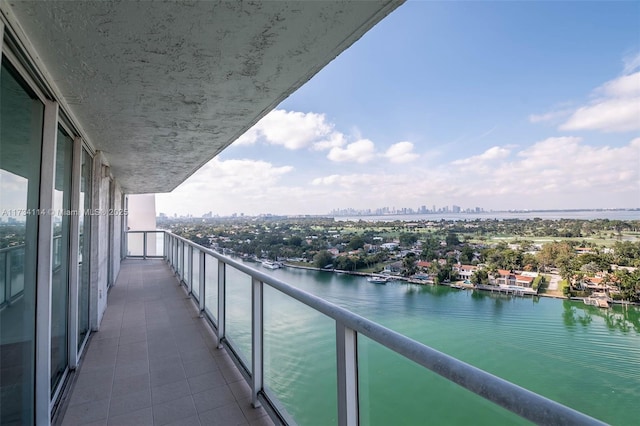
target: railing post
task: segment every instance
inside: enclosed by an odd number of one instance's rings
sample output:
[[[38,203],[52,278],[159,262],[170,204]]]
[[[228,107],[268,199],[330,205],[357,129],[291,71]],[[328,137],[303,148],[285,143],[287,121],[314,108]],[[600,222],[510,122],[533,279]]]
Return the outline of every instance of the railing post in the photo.
[[[263,297],[263,282],[255,278],[252,278],[252,406],[257,409],[261,404],[258,399],[258,394],[263,388]]]
[[[146,260],[147,256],[147,231],[143,231],[143,259]]]
[[[180,286],[183,278],[184,264],[184,243],[182,240],[178,240],[178,273],[179,283],[178,285]]]
[[[188,251],[187,256],[187,261],[189,266],[188,273],[186,278],[187,282],[188,292],[189,296],[192,296],[193,292],[193,247],[187,243],[186,247]]]
[[[175,274],[177,270],[176,263],[177,259],[176,252],[176,238],[173,236],[170,237],[171,255],[171,263],[172,269],[174,273]]]
[[[4,254],[5,258],[5,301],[9,306],[11,303],[11,295],[12,291],[11,290],[12,285],[11,262],[11,251],[7,250]]]
[[[165,240],[167,251],[165,252],[166,254],[167,260],[172,270],[174,270],[173,265],[173,239],[169,234],[165,233]]]
[[[199,284],[198,282],[199,288],[199,307],[200,317],[203,317],[205,308],[205,258],[206,255],[204,251],[199,251]]]
[[[353,329],[346,327],[343,323],[336,321],[336,343],[337,365],[337,385],[338,407],[338,424],[341,426],[354,426],[359,424],[358,376],[357,343],[357,333]]]
[[[225,299],[226,287],[226,278],[225,263],[219,259],[218,262],[218,310],[217,314],[218,322],[218,344],[217,346],[220,350],[222,347],[222,341],[225,337],[225,307],[226,303]]]

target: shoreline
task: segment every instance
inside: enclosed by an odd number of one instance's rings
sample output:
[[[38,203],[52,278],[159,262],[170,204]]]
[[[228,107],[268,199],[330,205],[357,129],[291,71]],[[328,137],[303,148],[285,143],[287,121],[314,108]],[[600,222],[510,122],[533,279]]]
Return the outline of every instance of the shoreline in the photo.
[[[396,281],[402,281],[410,284],[435,286],[438,285],[466,290],[475,290],[489,292],[491,293],[496,292],[521,297],[528,296],[533,297],[535,296],[563,300],[568,300],[581,301],[581,299],[570,298],[566,296],[552,294],[523,292],[515,290],[508,290],[497,288],[483,288],[475,286],[471,284],[455,283],[437,284],[431,281],[419,280],[411,279],[406,277],[385,275],[381,274],[333,269],[326,269],[308,266],[296,265],[288,263],[282,263],[285,267],[343,274],[367,277],[390,277]],[[613,301],[611,305],[630,306],[639,307],[640,303],[617,301]]]

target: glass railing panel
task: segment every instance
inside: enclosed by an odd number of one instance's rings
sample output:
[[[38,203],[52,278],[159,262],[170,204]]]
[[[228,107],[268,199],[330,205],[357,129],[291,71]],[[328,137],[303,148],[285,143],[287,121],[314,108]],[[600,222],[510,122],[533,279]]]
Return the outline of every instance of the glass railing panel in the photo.
[[[131,232],[131,231],[126,234],[127,236],[127,256],[143,256],[144,252],[144,234],[141,232]]]
[[[12,298],[16,297],[24,291],[24,256],[25,254],[24,247],[11,250],[8,254],[10,258],[10,290],[9,297]]]
[[[153,257],[158,256],[164,256],[164,232],[154,232],[152,231],[147,233],[146,237],[147,247],[147,256]]]
[[[235,350],[240,359],[250,372],[251,350],[251,303],[252,297],[251,286],[252,280],[250,276],[226,264],[226,336]]]
[[[359,404],[361,425],[418,424],[467,424],[492,426],[499,424],[528,424],[525,420],[512,413],[449,381],[362,335],[358,335]]]
[[[174,271],[177,271],[178,265],[178,258],[177,254],[178,248],[178,243],[176,238],[171,236],[170,240],[171,260],[171,264],[173,267]]]
[[[195,297],[199,300],[199,278],[200,280],[199,273],[199,264],[200,250],[194,247],[192,248],[193,252],[192,262],[191,266],[192,274],[192,292]]]
[[[205,254],[205,312],[214,323],[217,324],[218,285],[218,260],[211,255]]]
[[[183,267],[184,272],[183,276],[183,280],[187,286],[187,288],[190,284],[190,272],[191,270],[190,259],[189,255],[192,249],[190,245],[186,243],[184,244]]]
[[[183,264],[184,246],[184,242],[180,240],[177,240],[177,263],[176,265],[178,274],[179,274],[181,278],[183,275]]]
[[[5,291],[6,293],[6,286],[10,284],[7,281],[7,260],[9,255],[7,251],[2,250],[0,253],[0,305],[4,304],[6,300]]]
[[[300,425],[314,425],[321,426],[337,424],[337,412],[336,337],[334,320],[272,288],[264,284],[263,298],[264,302],[264,382],[269,396],[273,396],[285,411]]]

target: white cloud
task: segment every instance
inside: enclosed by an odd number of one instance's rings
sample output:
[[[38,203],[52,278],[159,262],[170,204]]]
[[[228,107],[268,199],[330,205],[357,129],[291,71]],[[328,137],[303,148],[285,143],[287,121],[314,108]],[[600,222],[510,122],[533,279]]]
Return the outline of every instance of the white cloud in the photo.
[[[348,144],[345,148],[335,147],[331,149],[327,156],[331,161],[340,162],[348,162],[365,163],[369,161],[374,157],[375,149],[373,142],[367,139],[362,139],[355,142]]]
[[[502,159],[508,157],[511,151],[509,148],[495,146],[490,148],[483,153],[479,155],[474,156],[463,159],[453,161],[452,164],[455,165],[470,165],[479,164],[487,162],[498,159]]]
[[[555,137],[541,140],[523,149],[512,147],[494,147],[469,159],[460,167],[461,160],[451,163],[432,164],[425,167],[377,167],[374,173],[354,173],[344,166],[345,174],[319,175],[305,180],[296,175],[299,171],[290,166],[276,166],[264,161],[242,160],[212,160],[171,194],[157,195],[158,211],[200,214],[209,211],[219,214],[229,214],[235,212],[289,214],[301,213],[310,214],[326,213],[333,208],[417,207],[423,205],[460,205],[464,207],[507,208],[573,208],[640,207],[640,137],[620,146],[588,146],[580,137]]]
[[[411,142],[405,141],[391,145],[383,155],[383,156],[390,160],[390,162],[398,164],[411,162],[417,159],[419,155],[413,152],[414,145]]]
[[[583,130],[598,130],[604,132],[628,132],[640,130],[640,71],[632,74],[623,76],[610,81],[595,89],[594,93],[597,97],[587,105],[580,107],[571,115],[567,121],[560,126],[560,130],[568,131]]]
[[[469,186],[474,190],[486,195],[495,196],[499,194],[523,197],[539,196],[543,198],[553,199],[563,195],[580,197],[584,200],[592,200],[591,206],[599,206],[602,198],[608,197],[615,193],[640,194],[638,164],[638,154],[640,147],[640,138],[633,139],[628,145],[620,147],[603,146],[599,147],[584,145],[581,138],[573,137],[546,138],[517,153],[516,158],[492,170],[488,179],[484,177],[479,184]],[[473,182],[475,177],[472,169],[466,178]],[[636,199],[635,204],[640,200]]]
[[[624,67],[622,72],[626,75],[633,73],[635,71],[640,69],[640,51],[634,55],[633,54],[626,56],[623,60]]]
[[[447,164],[408,170],[404,168],[396,173],[392,171],[367,174],[335,174],[318,177],[311,181],[312,187],[330,191],[336,201],[330,202],[329,206],[343,208],[347,207],[364,208],[388,206],[405,207],[415,207],[426,204],[456,204],[468,207],[479,206],[491,208],[557,208],[636,207],[640,205],[640,174],[639,169],[640,137],[620,147],[586,145],[579,137],[556,137],[539,141],[514,153],[513,148],[494,147],[479,155]]]
[[[325,115],[311,112],[307,113],[277,109],[272,111],[264,117],[236,141],[233,145],[249,145],[254,144],[261,140],[273,145],[280,145],[291,150],[296,150],[311,147],[315,149],[328,149],[332,147],[341,146],[345,144],[344,135],[334,130],[334,126],[326,120]]]
[[[292,166],[282,166],[278,167],[268,162],[244,159],[238,159],[222,161],[216,157],[201,168],[185,182],[169,194],[157,194],[158,212],[202,213],[209,210],[220,212],[247,211],[249,206],[254,209],[266,202],[272,197],[277,196],[282,178],[294,170]]]
[[[531,123],[537,123],[542,122],[553,121],[564,118],[572,113],[572,111],[564,109],[562,110],[558,110],[543,114],[531,114],[528,118]]]
[[[317,150],[326,150],[331,148],[344,146],[346,142],[345,136],[339,132],[333,132],[324,140],[319,141],[315,143],[312,147],[312,149]]]
[[[568,131],[583,130],[599,130],[605,132],[627,132],[640,130],[640,97],[635,98],[613,99],[602,100],[578,109],[565,123],[560,126],[560,130]]]
[[[635,98],[640,95],[640,71],[632,74],[623,76],[603,84],[600,88],[596,89],[596,92],[601,92],[606,96],[624,98]]]

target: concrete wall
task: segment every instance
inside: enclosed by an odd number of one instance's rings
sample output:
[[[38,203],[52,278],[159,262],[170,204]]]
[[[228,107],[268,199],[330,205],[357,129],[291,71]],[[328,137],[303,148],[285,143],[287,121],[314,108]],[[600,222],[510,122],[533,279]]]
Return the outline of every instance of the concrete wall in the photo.
[[[112,249],[112,254],[111,258],[112,260],[113,282],[115,283],[119,274],[120,269],[121,257],[122,231],[123,220],[125,220],[124,216],[121,214],[124,210],[123,201],[123,195],[119,184],[114,179],[113,190],[113,199],[114,203],[113,208],[114,210],[112,236],[113,240]]]
[[[128,200],[128,210],[127,225],[129,231],[147,231],[156,229],[156,217],[155,194],[132,194],[127,196]],[[136,255],[141,255],[143,252],[143,240],[142,234],[132,234],[127,243],[127,254]],[[155,236],[151,233],[148,237],[147,248],[147,254],[151,256],[156,255],[156,251]]]
[[[91,231],[92,245],[91,268],[90,311],[91,328],[98,331],[107,303],[107,296],[109,283],[115,283],[120,267],[120,243],[121,217],[114,214],[121,202],[121,191],[111,175],[110,170],[103,154],[99,152],[94,156],[93,169],[93,208],[95,213],[92,217]],[[113,205],[109,202],[113,198]]]

